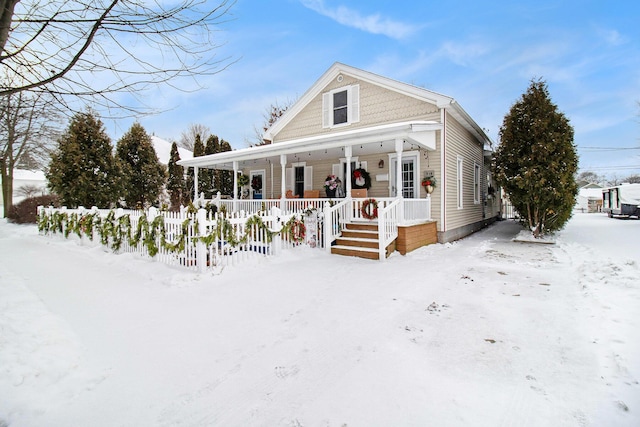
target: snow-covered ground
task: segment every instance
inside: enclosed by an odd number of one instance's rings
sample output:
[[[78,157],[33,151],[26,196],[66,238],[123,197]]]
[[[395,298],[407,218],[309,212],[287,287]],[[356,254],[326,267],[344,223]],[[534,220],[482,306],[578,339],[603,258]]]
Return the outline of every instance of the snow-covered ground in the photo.
[[[38,236],[35,227],[0,223],[0,426],[469,426],[640,426],[640,221],[608,219],[605,214],[577,214],[552,245],[512,242],[520,228],[506,220],[460,242],[424,247],[406,256],[394,255],[386,263],[341,257],[306,248],[287,252],[256,265],[227,268],[221,275],[197,275],[129,255],[115,255],[97,247],[81,246],[77,241]]]

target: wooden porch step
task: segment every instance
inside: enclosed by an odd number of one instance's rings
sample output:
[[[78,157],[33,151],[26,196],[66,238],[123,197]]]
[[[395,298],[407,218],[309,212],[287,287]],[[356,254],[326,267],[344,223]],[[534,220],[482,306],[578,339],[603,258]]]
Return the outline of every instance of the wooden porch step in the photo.
[[[349,238],[358,238],[371,239],[378,240],[378,235],[377,228],[375,231],[344,228],[342,231],[342,237]]]
[[[378,226],[377,222],[352,222],[344,225],[340,236],[336,240],[335,245],[331,247],[331,253],[346,256],[351,256],[369,259],[379,259],[379,253],[378,249],[379,245]],[[395,239],[386,249],[386,258],[396,249]]]
[[[379,259],[379,256],[377,248],[376,249],[354,246],[336,245],[331,247],[331,253],[346,256],[350,256],[362,258],[375,260]]]
[[[354,247],[367,248],[378,249],[378,240],[376,234],[375,238],[357,237],[345,236],[344,232],[342,237],[336,239],[336,244],[339,246],[347,246]]]
[[[373,231],[377,232],[378,228],[378,226],[377,222],[351,222],[345,224],[345,228],[349,230],[362,230]]]

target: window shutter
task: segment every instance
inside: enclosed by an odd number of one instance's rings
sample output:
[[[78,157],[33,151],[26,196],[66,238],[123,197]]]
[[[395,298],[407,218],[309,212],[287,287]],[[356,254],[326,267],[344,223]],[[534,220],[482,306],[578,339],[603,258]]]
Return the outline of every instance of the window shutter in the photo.
[[[323,93],[322,98],[322,128],[329,128],[332,124],[331,118],[332,110],[332,98],[331,93]]]
[[[305,166],[304,171],[304,189],[305,191],[309,190],[313,190],[313,175],[312,171],[313,167],[311,166]]]
[[[294,169],[292,168],[288,168],[286,169],[285,178],[285,189],[288,190],[293,190],[294,184]]]
[[[348,93],[350,97],[348,110],[348,114],[350,115],[349,119],[349,123],[353,123],[361,121],[360,120],[359,101],[359,85],[353,85]]]

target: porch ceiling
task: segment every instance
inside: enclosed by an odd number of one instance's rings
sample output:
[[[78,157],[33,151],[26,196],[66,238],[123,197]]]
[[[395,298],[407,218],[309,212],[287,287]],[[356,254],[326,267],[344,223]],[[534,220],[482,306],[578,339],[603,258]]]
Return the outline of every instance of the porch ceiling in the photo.
[[[395,141],[399,139],[403,140],[403,152],[419,148],[434,150],[435,146],[433,142],[435,131],[441,129],[442,125],[436,122],[426,121],[413,121],[333,133],[264,145],[183,160],[179,162],[182,166],[233,170],[233,163],[238,162],[238,169],[250,167],[265,167],[271,164],[280,165],[280,155],[286,155],[288,164],[296,162],[325,160],[345,157],[344,152],[345,147],[352,146],[352,157],[395,152]]]

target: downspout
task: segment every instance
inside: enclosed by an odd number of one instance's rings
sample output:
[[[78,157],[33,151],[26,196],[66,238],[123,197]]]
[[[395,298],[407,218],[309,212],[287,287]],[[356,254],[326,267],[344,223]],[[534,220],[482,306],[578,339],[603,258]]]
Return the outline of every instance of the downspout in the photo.
[[[440,108],[441,116],[442,129],[440,133],[441,159],[441,165],[442,173],[441,171],[442,178],[441,180],[442,184],[440,188],[441,218],[441,228],[443,233],[447,230],[446,215],[446,204],[445,200],[446,196],[447,171],[446,158],[446,143],[445,145],[446,137],[446,112],[444,108]]]

